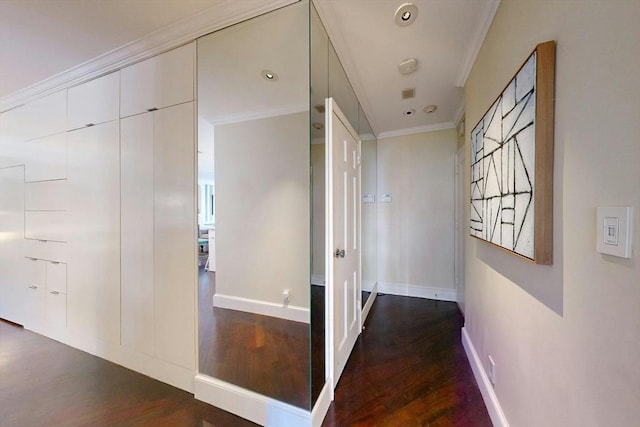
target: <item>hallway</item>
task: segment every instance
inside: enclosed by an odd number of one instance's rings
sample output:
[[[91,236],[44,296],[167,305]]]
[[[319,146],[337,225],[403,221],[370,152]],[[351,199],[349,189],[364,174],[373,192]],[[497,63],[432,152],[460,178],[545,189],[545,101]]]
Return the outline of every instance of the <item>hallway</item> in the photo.
[[[460,426],[483,427],[491,424],[460,341],[460,330],[463,320],[455,304],[422,299],[381,295],[376,302],[336,390],[336,401],[331,405],[323,426]],[[33,425],[72,426],[96,425],[211,426],[250,426],[254,424],[195,400],[187,393],[0,320],[0,426],[5,427]]]

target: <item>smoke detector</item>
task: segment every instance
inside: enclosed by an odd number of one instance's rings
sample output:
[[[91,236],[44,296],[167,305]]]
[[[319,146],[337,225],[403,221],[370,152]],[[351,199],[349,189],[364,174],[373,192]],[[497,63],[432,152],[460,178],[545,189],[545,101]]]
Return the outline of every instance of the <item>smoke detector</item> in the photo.
[[[417,6],[411,3],[405,3],[399,6],[394,15],[396,25],[401,27],[405,27],[413,23],[417,17],[418,13],[418,9]]]
[[[410,74],[416,71],[417,70],[418,62],[416,58],[409,58],[402,61],[398,64],[398,68],[401,74],[406,75]]]

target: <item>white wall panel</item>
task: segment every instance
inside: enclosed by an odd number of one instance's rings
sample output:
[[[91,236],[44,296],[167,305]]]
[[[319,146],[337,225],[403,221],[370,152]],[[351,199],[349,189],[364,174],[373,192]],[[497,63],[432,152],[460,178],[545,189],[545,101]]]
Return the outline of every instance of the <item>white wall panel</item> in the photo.
[[[154,108],[158,109],[194,100],[194,84],[195,42],[194,42],[125,68],[121,70],[121,106],[120,110],[121,118],[147,111]]]
[[[150,355],[154,354],[154,214],[153,124],[154,113],[148,113],[121,119],[121,261],[122,322],[121,327],[123,345],[130,348]]]
[[[24,143],[26,122],[25,117],[25,107],[22,106],[0,114],[0,168],[20,165],[24,165],[25,161]]]
[[[154,153],[154,207],[155,217],[154,240],[155,280],[155,330],[156,356],[162,359],[190,369],[195,369],[195,277],[196,263],[195,254],[196,242],[195,185],[194,108],[193,103],[187,103],[155,112],[154,125],[155,142]]]
[[[76,129],[91,125],[99,124],[119,118],[120,72],[115,72],[72,88],[68,89],[68,119],[67,130]]]

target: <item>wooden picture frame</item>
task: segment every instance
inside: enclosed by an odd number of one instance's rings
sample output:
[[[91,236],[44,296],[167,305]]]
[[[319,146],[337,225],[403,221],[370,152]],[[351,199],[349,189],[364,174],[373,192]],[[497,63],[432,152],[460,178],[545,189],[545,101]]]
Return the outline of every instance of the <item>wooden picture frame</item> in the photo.
[[[553,177],[554,127],[555,55],[555,41],[540,43],[519,69],[471,132],[471,166],[470,235],[494,245],[530,262],[546,265],[552,264],[553,242]]]

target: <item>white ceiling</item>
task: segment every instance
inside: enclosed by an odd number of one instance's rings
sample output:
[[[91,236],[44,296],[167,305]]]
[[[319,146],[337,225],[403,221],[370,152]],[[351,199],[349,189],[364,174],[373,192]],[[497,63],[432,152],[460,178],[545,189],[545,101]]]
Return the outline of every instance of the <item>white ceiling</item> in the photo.
[[[405,0],[316,0],[316,4],[339,56],[376,134],[380,136],[452,126],[462,113],[462,88],[468,72],[500,0],[411,0],[420,8],[417,20],[410,27],[400,28],[394,24],[394,12]],[[168,26],[175,22],[208,9],[225,6],[232,0],[0,0],[0,99]],[[397,71],[397,64],[408,57],[416,57],[419,62],[418,72],[404,77]],[[410,87],[416,87],[416,98],[402,101],[399,91]],[[438,111],[428,116],[422,113],[422,108],[429,103],[438,105]],[[401,114],[408,108],[416,109],[416,114],[408,118]],[[232,108],[226,112],[232,115],[237,112]]]
[[[27,87],[117,48],[189,16],[220,3],[220,0],[0,0],[0,98]]]

